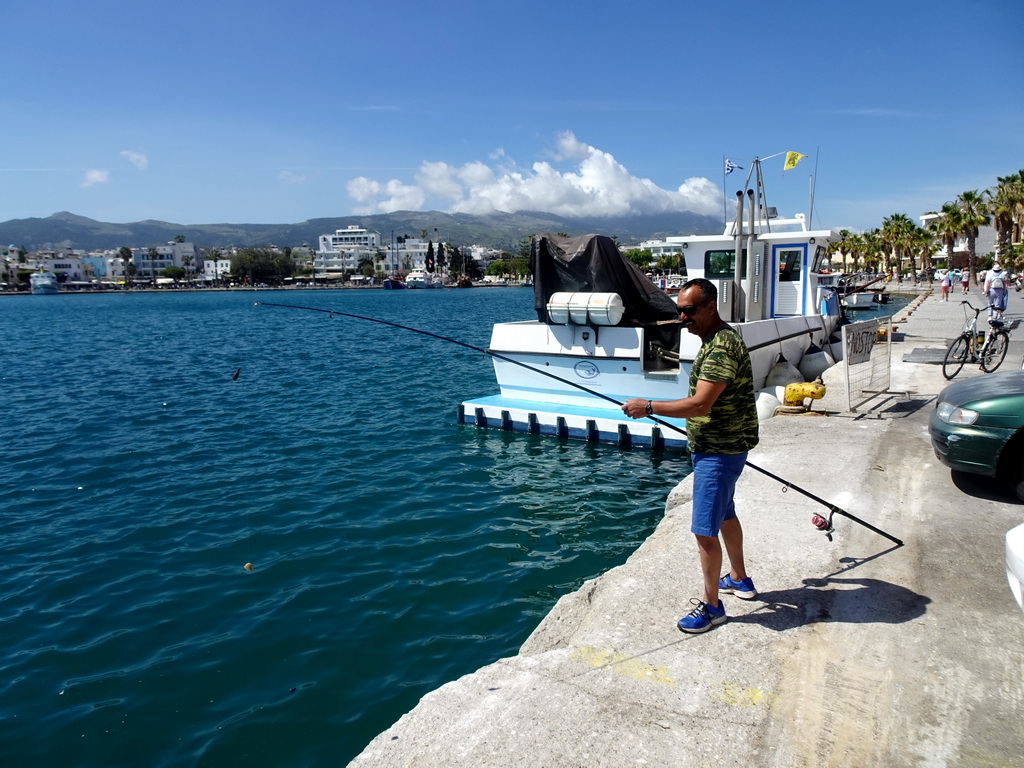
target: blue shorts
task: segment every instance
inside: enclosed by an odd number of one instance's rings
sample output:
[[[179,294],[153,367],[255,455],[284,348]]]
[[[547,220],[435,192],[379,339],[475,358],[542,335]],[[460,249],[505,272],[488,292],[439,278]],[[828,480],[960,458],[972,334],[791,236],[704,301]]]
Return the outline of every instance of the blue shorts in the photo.
[[[734,499],[734,490],[746,462],[748,453],[724,455],[722,454],[690,454],[693,470],[693,491],[691,532],[696,535],[711,537],[717,537],[723,522],[736,517]]]

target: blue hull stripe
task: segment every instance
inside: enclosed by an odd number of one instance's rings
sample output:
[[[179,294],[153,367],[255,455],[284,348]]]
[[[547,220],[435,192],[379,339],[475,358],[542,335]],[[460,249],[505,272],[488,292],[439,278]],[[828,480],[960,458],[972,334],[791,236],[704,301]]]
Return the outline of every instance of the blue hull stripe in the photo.
[[[495,395],[465,401],[459,408],[459,422],[495,429],[615,444],[625,447],[638,446],[661,448],[685,448],[687,444],[685,435],[670,429],[666,429],[642,419],[636,421],[626,418],[618,408],[553,404],[527,400],[518,400]],[[685,419],[658,417],[663,421],[685,429]],[[512,411],[525,412],[525,419],[513,418]],[[613,425],[598,425],[598,420],[615,422]]]

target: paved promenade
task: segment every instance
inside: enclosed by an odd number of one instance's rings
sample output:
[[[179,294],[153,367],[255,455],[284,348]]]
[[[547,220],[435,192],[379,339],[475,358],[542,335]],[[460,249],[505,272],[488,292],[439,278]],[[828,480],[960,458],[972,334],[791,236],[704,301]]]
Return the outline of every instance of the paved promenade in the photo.
[[[730,621],[702,635],[682,635],[674,626],[700,588],[696,544],[688,530],[691,483],[687,477],[669,494],[664,520],[627,562],[561,599],[514,657],[503,659],[426,695],[415,709],[374,740],[350,765],[360,768],[537,766],[587,768],[723,766],[808,767],[994,766],[1024,768],[1024,616],[1008,590],[1004,561],[1004,532],[1024,521],[1024,505],[988,480],[953,475],[933,458],[927,435],[927,417],[946,381],[941,376],[941,351],[964,323],[959,290],[947,302],[925,295],[894,334],[890,394],[877,395],[855,413],[846,412],[840,365],[825,374],[828,393],[811,414],[778,416],[762,424],[761,442],[749,460],[905,541],[903,548],[838,515],[832,542],[809,523],[822,506],[749,468],[738,485],[737,504],[746,534],[748,569],[761,593],[750,602],[723,595]],[[1022,366],[1024,327],[1016,332],[1003,368]],[[1024,295],[1011,292],[1008,317],[1024,317]],[[983,374],[968,365],[956,379]],[[976,288],[968,297],[976,304],[982,300]]]

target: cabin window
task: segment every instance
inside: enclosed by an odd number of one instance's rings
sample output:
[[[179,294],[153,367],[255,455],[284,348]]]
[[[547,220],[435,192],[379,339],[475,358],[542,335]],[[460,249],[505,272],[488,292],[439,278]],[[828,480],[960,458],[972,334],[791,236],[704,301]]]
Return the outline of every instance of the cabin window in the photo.
[[[723,250],[707,251],[705,254],[705,278],[710,279],[733,279],[735,276],[735,250]],[[746,250],[743,249],[743,254],[745,258]]]
[[[824,269],[828,269],[830,265],[827,255],[827,249],[824,247],[819,245],[816,249],[811,271],[815,273],[821,273]]]
[[[803,253],[801,249],[787,249],[779,251],[779,282],[799,282],[801,261]]]

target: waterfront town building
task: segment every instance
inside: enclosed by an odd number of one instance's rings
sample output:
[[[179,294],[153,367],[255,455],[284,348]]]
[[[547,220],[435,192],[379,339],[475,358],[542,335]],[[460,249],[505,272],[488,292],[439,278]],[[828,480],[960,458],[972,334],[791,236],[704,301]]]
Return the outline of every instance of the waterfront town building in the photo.
[[[353,274],[358,272],[362,262],[367,259],[371,260],[376,272],[391,274],[416,270],[426,270],[426,260],[432,241],[409,237],[401,237],[386,243],[381,233],[355,225],[351,225],[343,229],[338,229],[332,234],[320,235],[319,246],[314,258],[314,267],[317,279],[330,279],[339,277],[346,273]],[[435,255],[445,245],[438,241],[432,245]]]

